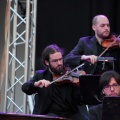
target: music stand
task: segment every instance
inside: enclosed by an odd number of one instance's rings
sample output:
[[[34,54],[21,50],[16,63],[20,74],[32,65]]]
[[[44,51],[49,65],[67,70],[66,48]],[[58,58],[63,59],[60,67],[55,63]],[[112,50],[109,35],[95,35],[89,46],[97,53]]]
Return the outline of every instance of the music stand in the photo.
[[[120,96],[118,97],[104,97],[103,102],[103,107],[102,120],[120,120]]]
[[[90,105],[95,105],[101,103],[101,99],[100,98],[101,96],[99,88],[99,83],[100,75],[83,75],[79,77],[80,87],[81,98],[85,104]]]

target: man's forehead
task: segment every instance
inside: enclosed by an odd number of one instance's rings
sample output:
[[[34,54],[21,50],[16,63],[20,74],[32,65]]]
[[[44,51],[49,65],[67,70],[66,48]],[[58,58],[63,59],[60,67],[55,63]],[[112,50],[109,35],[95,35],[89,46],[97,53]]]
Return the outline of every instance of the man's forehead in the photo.
[[[62,57],[62,53],[60,52],[56,52],[54,53],[49,55],[49,58],[52,59],[58,59]]]
[[[103,24],[104,25],[109,24],[109,20],[106,18],[101,17],[97,19],[97,24]]]
[[[110,84],[117,83],[117,80],[116,82],[115,78],[112,77],[109,83]]]

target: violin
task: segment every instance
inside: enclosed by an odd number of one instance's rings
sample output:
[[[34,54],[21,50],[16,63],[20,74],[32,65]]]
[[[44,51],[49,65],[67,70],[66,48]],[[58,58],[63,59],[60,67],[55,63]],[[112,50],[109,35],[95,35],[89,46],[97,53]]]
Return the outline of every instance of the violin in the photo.
[[[80,75],[84,75],[87,74],[83,71],[79,71],[75,72],[72,71],[77,70],[75,69],[84,65],[84,64],[81,65],[72,70],[68,69],[69,68],[65,69],[68,71],[64,72],[63,73],[65,74],[55,75],[53,76],[53,80],[50,84],[54,83],[61,84],[70,82],[74,84],[75,85],[79,85],[79,77]]]
[[[120,37],[119,39],[120,35],[117,37],[113,35],[108,39],[106,39],[101,43],[102,47],[107,48],[113,48],[120,47]]]
[[[58,84],[67,83],[72,81],[72,76],[65,74],[67,75],[54,75],[53,77],[53,81],[51,82],[54,82]]]
[[[54,82],[59,85],[60,84],[69,83],[70,82],[75,85],[78,86],[79,84],[79,76],[82,75],[86,75],[86,73],[85,72],[81,70],[82,71],[73,72],[73,70],[69,71],[66,71],[64,74],[56,75],[53,76],[53,80],[50,84],[54,83]]]
[[[59,74],[54,74],[53,77],[53,82],[52,80],[51,84],[55,82],[58,83],[63,83],[70,82],[72,79],[72,77],[66,73],[68,73],[69,70],[70,72],[70,68],[68,67],[64,67],[64,70]]]

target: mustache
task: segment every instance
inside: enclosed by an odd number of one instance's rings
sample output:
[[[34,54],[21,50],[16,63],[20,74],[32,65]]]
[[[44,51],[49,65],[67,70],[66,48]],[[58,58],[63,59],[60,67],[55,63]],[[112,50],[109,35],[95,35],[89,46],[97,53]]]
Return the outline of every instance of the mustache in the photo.
[[[63,65],[59,65],[56,67],[63,67]]]
[[[104,34],[106,32],[111,32],[107,30],[105,32],[104,30]]]

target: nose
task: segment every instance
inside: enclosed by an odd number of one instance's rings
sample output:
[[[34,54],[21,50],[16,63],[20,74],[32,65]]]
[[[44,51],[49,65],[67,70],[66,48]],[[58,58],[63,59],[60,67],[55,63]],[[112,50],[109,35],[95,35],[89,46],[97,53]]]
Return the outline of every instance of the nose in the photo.
[[[58,60],[58,64],[62,64],[62,61],[60,60]]]
[[[110,88],[111,91],[114,91],[114,87],[112,85]]]
[[[105,25],[105,29],[109,30],[109,26],[107,25]]]

